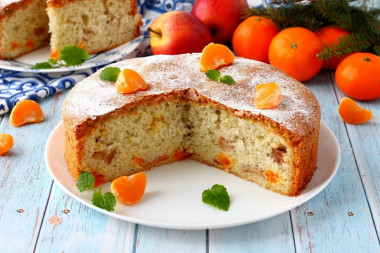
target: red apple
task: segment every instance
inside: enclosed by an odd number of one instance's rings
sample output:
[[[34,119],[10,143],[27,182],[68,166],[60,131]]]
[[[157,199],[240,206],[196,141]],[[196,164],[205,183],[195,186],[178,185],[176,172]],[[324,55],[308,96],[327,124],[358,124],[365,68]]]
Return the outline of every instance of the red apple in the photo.
[[[218,43],[226,44],[230,42],[234,31],[239,24],[242,20],[243,9],[248,8],[247,0],[196,0],[191,13],[204,23],[209,29],[211,33],[213,42]]]
[[[177,54],[188,53],[201,52],[205,46],[211,43],[211,35],[207,27],[191,14],[184,11],[171,11],[173,12],[168,12],[160,16],[152,22],[149,29],[150,33],[152,54],[168,54],[172,55]]]

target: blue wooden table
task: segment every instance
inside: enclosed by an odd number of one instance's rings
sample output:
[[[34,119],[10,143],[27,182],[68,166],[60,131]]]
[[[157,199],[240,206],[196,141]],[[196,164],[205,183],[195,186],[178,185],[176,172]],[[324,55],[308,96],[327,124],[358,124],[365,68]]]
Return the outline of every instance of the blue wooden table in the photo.
[[[281,215],[256,223],[230,228],[211,230],[175,230],[156,228],[125,222],[106,216],[79,203],[64,192],[51,178],[44,164],[44,146],[49,134],[61,120],[60,111],[67,91],[39,102],[45,114],[45,122],[15,128],[9,122],[9,115],[0,116],[0,133],[12,134],[16,143],[11,151],[0,157],[0,252],[191,252],[335,252],[380,252],[379,238],[380,228],[380,100],[358,103],[373,112],[374,118],[369,123],[361,125],[347,125],[341,119],[337,110],[340,99],[344,96],[336,86],[333,72],[323,71],[313,79],[305,83],[315,94],[321,104],[322,112],[322,119],[334,132],[340,144],[341,150],[341,162],[337,174],[328,186],[318,195],[306,203]]]

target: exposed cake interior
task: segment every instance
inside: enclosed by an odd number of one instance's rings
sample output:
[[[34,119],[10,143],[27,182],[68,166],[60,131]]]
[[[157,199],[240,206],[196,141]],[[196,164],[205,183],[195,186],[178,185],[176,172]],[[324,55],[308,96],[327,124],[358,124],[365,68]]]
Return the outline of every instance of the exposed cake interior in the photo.
[[[83,167],[99,174],[107,175],[106,181],[108,181],[123,175],[128,175],[160,165],[182,159],[187,156],[199,161],[227,171],[248,180],[253,181],[271,190],[284,193],[288,192],[291,186],[292,170],[292,155],[285,139],[271,132],[269,127],[259,123],[255,124],[249,119],[239,118],[227,110],[204,102],[198,102],[177,98],[133,106],[130,110],[105,121],[97,121],[93,133],[84,140],[84,148],[86,152],[83,158]]]
[[[15,7],[12,9],[2,10],[8,15],[6,16],[0,17],[0,36],[0,58],[7,59],[11,59],[20,55],[49,44],[48,23],[48,17],[46,13],[46,0],[32,0],[27,2],[26,2],[24,7]],[[20,5],[23,3],[14,3]]]
[[[86,1],[67,1],[62,5],[62,1],[50,0],[48,3],[48,13],[50,20],[49,27],[52,34],[50,45],[53,55],[60,51],[64,46],[71,45],[75,45],[83,47],[91,54],[106,50],[122,44],[138,36],[140,32],[139,28],[141,20],[141,16],[137,13],[134,1],[118,0]]]

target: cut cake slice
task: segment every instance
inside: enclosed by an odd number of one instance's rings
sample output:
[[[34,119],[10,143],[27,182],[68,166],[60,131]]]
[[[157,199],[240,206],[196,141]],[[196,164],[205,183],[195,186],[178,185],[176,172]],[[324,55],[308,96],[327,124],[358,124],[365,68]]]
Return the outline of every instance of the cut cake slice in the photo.
[[[61,49],[68,45],[75,45],[84,48],[88,53],[93,54],[116,47],[140,35],[141,16],[137,11],[136,1],[132,0],[47,0],[47,10],[49,18],[49,28],[52,35],[50,44],[51,48],[52,58],[57,58]]]
[[[41,47],[49,45],[48,22],[48,17],[46,13],[46,0],[2,0],[0,3],[0,59],[12,59]]]

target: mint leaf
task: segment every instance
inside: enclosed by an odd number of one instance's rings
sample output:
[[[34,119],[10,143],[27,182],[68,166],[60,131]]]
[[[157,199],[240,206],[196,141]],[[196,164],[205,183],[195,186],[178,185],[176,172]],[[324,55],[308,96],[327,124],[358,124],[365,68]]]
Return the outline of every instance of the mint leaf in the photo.
[[[97,190],[95,190],[95,191],[92,198],[92,204],[100,208],[104,209],[108,211],[114,211],[114,208],[116,204],[116,199],[114,195],[110,192],[108,192],[104,193],[104,196],[101,192],[101,188]]]
[[[208,189],[202,192],[202,201],[206,204],[208,204],[217,208],[221,209],[225,211],[228,211],[230,203],[230,198],[228,194],[227,189],[222,185],[217,184],[213,185],[211,189]]]
[[[89,172],[88,171],[84,171],[83,173],[82,171],[76,183],[76,185],[78,189],[80,192],[84,192],[85,191],[93,188],[94,187],[95,179],[93,175]]]
[[[229,75],[225,75],[220,78],[220,82],[231,85],[235,84],[235,82],[233,78]]]
[[[66,46],[61,50],[60,54],[60,58],[65,62],[67,66],[74,66],[82,64],[85,60],[89,59],[90,55],[83,49],[76,46],[68,45],[70,46]]]
[[[55,67],[49,62],[39,62],[41,63],[37,63],[30,68],[32,69],[52,69]]]
[[[48,62],[53,65],[57,64],[57,60],[51,58],[47,60],[49,61]]]
[[[99,78],[102,80],[115,82],[117,80],[118,76],[121,71],[118,67],[105,67],[100,74]]]
[[[209,70],[205,73],[208,78],[214,81],[218,81],[221,74],[218,70],[212,69],[210,70]]]

